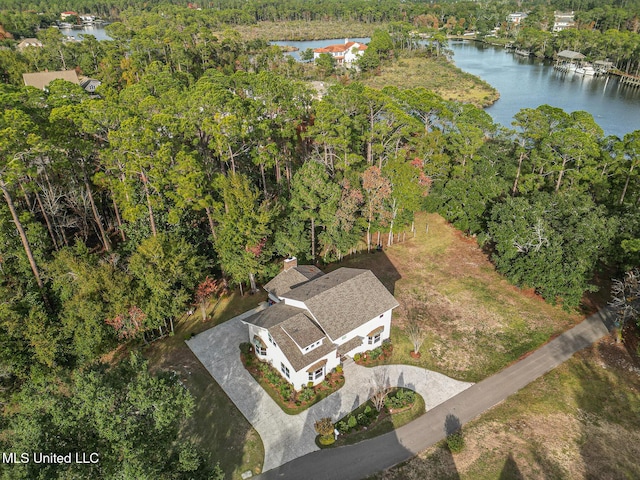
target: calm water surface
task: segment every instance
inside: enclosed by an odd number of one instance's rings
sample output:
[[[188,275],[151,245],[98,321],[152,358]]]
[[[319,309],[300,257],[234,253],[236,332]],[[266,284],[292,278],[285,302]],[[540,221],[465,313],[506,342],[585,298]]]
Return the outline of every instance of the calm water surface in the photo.
[[[104,27],[95,25],[93,26],[86,26],[81,29],[65,29],[61,28],[60,31],[64,36],[70,36],[75,38],[81,41],[81,35],[91,35],[95,36],[98,41],[107,40],[113,40],[106,33]]]
[[[555,71],[550,64],[534,59],[520,57],[499,47],[486,46],[477,42],[449,42],[454,54],[453,60],[458,67],[485,80],[500,92],[500,100],[486,110],[497,122],[510,127],[514,114],[523,108],[534,108],[545,103],[560,108],[568,112],[582,110],[589,112],[608,135],[612,134],[621,137],[626,133],[640,129],[640,88],[633,88],[619,84],[616,77],[591,77]]]

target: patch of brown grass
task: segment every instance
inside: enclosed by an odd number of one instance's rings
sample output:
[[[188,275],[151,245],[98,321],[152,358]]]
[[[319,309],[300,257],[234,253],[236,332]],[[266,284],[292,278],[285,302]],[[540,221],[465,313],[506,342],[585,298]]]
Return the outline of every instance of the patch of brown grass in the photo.
[[[387,24],[375,24],[358,22],[324,21],[297,21],[277,22],[265,21],[250,25],[236,25],[232,28],[239,32],[244,39],[263,39],[269,41],[284,41],[289,40],[293,41],[316,40],[353,37],[370,37],[375,29],[383,27]]]
[[[550,305],[529,291],[523,291],[509,284],[495,269],[475,240],[464,236],[437,214],[418,214],[416,218],[416,237],[408,232],[406,241],[385,249],[383,253],[357,255],[331,268],[346,266],[371,269],[394,294],[401,306],[394,311],[392,337],[395,348],[389,363],[407,363],[435,370],[462,380],[477,381],[499,370],[580,321],[582,317]],[[413,347],[404,332],[410,313],[418,314],[427,337],[422,349],[420,359],[412,359],[409,354]],[[381,239],[386,245],[386,235]]]
[[[487,83],[476,77],[463,71],[450,62],[443,58],[415,57],[401,57],[399,60],[383,65],[379,75],[369,77],[363,80],[363,83],[371,87],[381,89],[386,86],[393,85],[402,88],[410,88],[423,87],[436,93],[446,100],[458,101],[473,104],[477,106],[486,106],[491,104],[499,98],[499,93]]]
[[[469,479],[566,479],[594,478],[601,479],[640,478],[640,395],[640,374],[624,348],[607,338],[595,346],[579,353],[570,360],[509,398],[504,402],[463,428],[466,446],[461,453],[452,455],[443,444],[432,447],[410,461],[374,476],[377,480],[444,479],[450,478]]]

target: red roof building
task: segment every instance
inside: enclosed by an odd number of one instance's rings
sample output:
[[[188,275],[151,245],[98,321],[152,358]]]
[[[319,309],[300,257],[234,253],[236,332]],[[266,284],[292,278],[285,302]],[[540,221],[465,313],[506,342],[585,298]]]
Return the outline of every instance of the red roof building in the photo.
[[[314,49],[314,59],[318,58],[321,54],[329,54],[335,59],[337,64],[344,64],[349,65],[365,52],[367,45],[357,42],[350,41],[346,38],[344,44],[335,44],[320,48]]]

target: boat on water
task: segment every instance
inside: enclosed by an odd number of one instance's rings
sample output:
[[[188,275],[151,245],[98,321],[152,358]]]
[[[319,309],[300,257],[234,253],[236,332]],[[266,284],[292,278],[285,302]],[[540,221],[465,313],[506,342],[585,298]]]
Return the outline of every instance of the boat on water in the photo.
[[[590,65],[586,65],[576,68],[575,73],[578,74],[582,75],[591,76],[595,75],[596,73],[595,69]]]
[[[71,29],[73,28],[73,24],[66,22],[60,22],[59,24],[59,28],[64,29]]]
[[[526,57],[529,57],[533,54],[529,50],[517,49],[515,50],[515,54]]]

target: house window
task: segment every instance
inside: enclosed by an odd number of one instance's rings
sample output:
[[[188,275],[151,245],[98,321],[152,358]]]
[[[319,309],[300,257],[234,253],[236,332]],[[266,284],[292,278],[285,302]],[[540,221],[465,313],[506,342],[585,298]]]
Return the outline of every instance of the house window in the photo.
[[[323,377],[325,372],[325,368],[324,366],[313,372],[309,372],[308,376],[308,380],[311,382]]]
[[[288,368],[281,362],[281,371],[285,377],[289,379],[290,377],[290,373]]]
[[[277,345],[275,341],[273,339],[270,333],[268,333],[268,339],[269,341],[272,345],[277,347]]]
[[[380,341],[381,337],[381,332],[379,332],[375,334],[367,337],[368,339],[368,344],[372,345],[377,343]]]
[[[253,339],[253,343],[255,350],[256,354],[262,356],[266,355],[266,345],[262,339],[257,335],[254,335]]]

